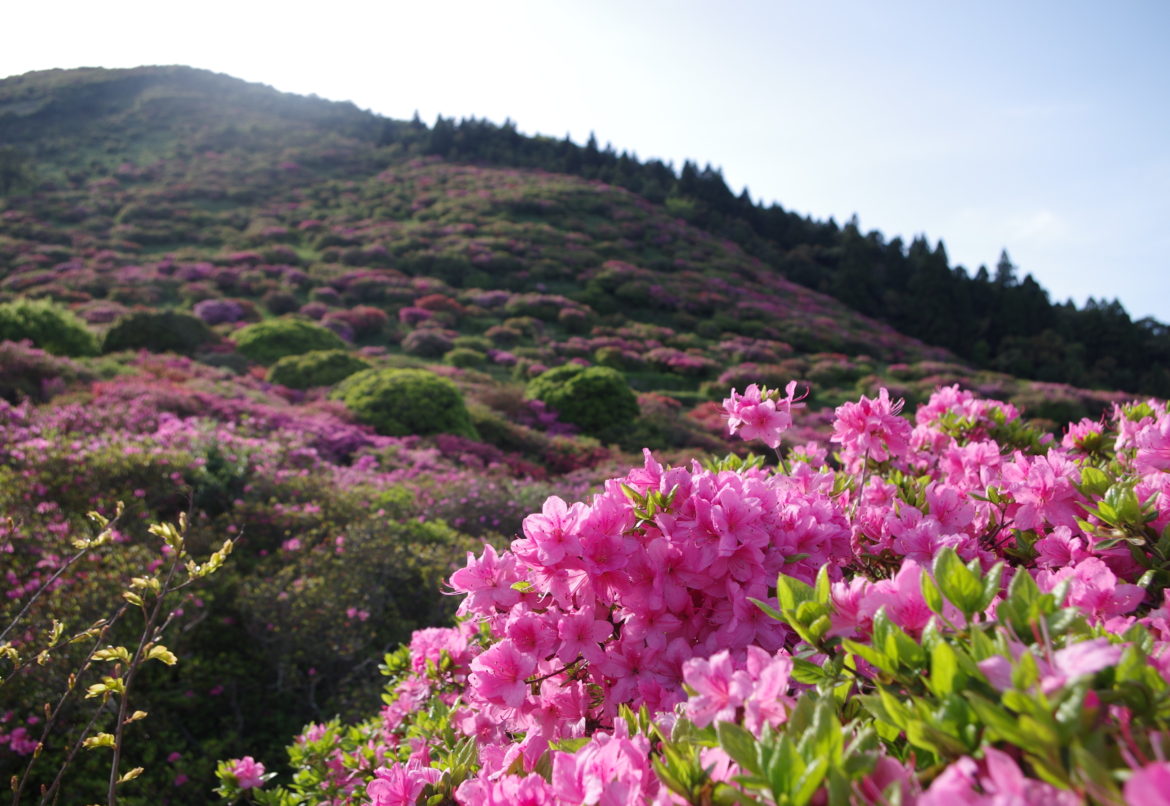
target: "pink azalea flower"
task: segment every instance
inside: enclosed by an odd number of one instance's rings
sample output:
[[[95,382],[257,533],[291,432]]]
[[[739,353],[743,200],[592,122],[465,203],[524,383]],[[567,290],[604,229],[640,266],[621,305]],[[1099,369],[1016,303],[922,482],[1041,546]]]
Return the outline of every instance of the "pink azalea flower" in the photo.
[[[1140,586],[1119,582],[1113,572],[1100,558],[1088,557],[1072,568],[1063,568],[1056,572],[1040,571],[1035,576],[1041,590],[1050,591],[1063,579],[1072,579],[1067,603],[1081,608],[1091,618],[1101,620],[1129,613],[1141,603],[1147,593]]]
[[[520,580],[515,568],[516,563],[515,556],[510,553],[499,555],[489,543],[479,559],[468,551],[466,567],[456,571],[451,575],[449,583],[454,592],[468,594],[460,606],[462,612],[479,612],[492,609],[496,606],[507,608],[519,601],[521,593],[510,586]]]
[[[1164,762],[1154,762],[1141,769],[1135,771],[1126,783],[1124,789],[1125,802],[1131,804],[1141,804],[1145,806],[1170,806],[1170,763]]]
[[[758,647],[749,646],[747,658],[747,671],[753,682],[751,690],[745,701],[744,728],[759,736],[765,724],[775,728],[786,721],[788,712],[794,705],[794,700],[789,694],[791,673],[793,668],[793,661],[786,651],[781,650],[773,657]]]
[[[1079,806],[1081,799],[1076,793],[1060,789],[1039,780],[1026,778],[1011,755],[987,746],[982,766],[966,756],[951,765],[936,778],[929,789],[918,801],[918,806],[1017,806]]]
[[[587,507],[579,502],[569,507],[559,496],[551,496],[545,501],[541,513],[527,516],[522,523],[525,536],[535,549],[535,557],[542,565],[552,565],[558,563],[567,553],[574,554],[580,552],[580,545],[574,533],[578,523],[587,514]]]
[[[924,570],[913,560],[906,560],[894,578],[877,582],[870,587],[858,614],[870,621],[880,608],[885,607],[886,615],[906,632],[916,635],[922,631],[933,616],[923,597],[921,586],[921,576]]]
[[[752,687],[750,679],[745,672],[734,670],[730,654],[726,649],[708,658],[692,658],[683,665],[684,681],[697,693],[688,700],[687,711],[689,718],[700,728],[717,721],[734,721],[737,708],[742,706]]]
[[[229,762],[230,773],[235,777],[238,784],[241,789],[259,788],[263,785],[265,772],[265,768],[263,764],[254,760],[251,756]]]
[[[745,440],[759,439],[774,449],[780,445],[782,435],[792,424],[791,408],[798,404],[795,396],[796,384],[794,380],[787,385],[785,397],[780,397],[778,392],[763,389],[755,384],[749,385],[742,396],[733,389],[729,397],[722,402],[727,416],[729,433],[738,435]]]
[[[525,680],[535,672],[536,660],[532,655],[519,651],[510,640],[503,640],[476,657],[471,663],[470,681],[476,692],[487,701],[516,708],[524,701],[529,687]]]
[[[415,759],[403,764],[397,764],[374,771],[376,778],[367,785],[366,792],[373,806],[415,806],[424,788],[429,784],[436,782],[442,775],[441,771],[435,768],[424,766]]]
[[[1109,643],[1109,639],[1103,637],[1077,643],[1052,653],[1051,662],[1033,650],[1040,676],[1039,687],[1046,695],[1061,688],[1074,679],[1095,673],[1116,664],[1123,653],[1125,647]],[[1012,663],[1006,657],[994,656],[981,661],[977,664],[992,685],[1002,692],[1012,687]],[[1013,657],[1017,659],[1023,654],[1024,646],[1017,644],[1012,647]]]
[[[908,450],[912,428],[908,421],[899,416],[904,401],[890,401],[888,390],[882,388],[877,399],[862,397],[857,403],[846,403],[836,409],[836,419],[834,423],[834,433],[830,440],[842,446],[842,459],[851,472],[857,472],[866,458],[880,463],[902,455]]]
[[[1083,499],[1073,484],[1073,478],[1079,476],[1079,469],[1068,458],[1055,454],[1030,457],[1018,453],[1014,460],[1003,466],[1004,489],[1014,497],[1015,503],[1010,512],[1014,519],[1014,526],[1020,530],[1036,529],[1046,523],[1056,526],[1077,527],[1076,519],[1085,513],[1079,504]]]

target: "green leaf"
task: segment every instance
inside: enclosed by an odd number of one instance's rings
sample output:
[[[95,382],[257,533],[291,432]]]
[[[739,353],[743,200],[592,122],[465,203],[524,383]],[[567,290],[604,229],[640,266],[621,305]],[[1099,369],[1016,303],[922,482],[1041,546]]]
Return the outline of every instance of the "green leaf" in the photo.
[[[720,746],[740,767],[759,776],[762,772],[759,750],[755,737],[748,731],[737,724],[726,722],[716,724],[716,731]]]
[[[1023,652],[1013,666],[1011,677],[1013,687],[1022,691],[1029,691],[1040,680],[1040,672],[1034,653],[1030,650]]]
[[[780,735],[771,751],[767,754],[764,769],[774,797],[778,802],[782,802],[781,798],[786,798],[795,788],[794,783],[804,775],[806,764],[797,751],[794,743],[786,733]]]
[[[754,598],[749,598],[749,600],[758,607],[770,617],[785,624],[789,623],[787,617],[781,612],[772,607],[764,601]]]
[[[1022,747],[1028,747],[1028,738],[1020,729],[1015,717],[999,706],[973,692],[968,692],[968,701],[986,728],[988,733],[987,739],[994,741],[998,739],[1002,739]]]
[[[831,678],[820,666],[806,660],[794,657],[791,678],[796,681],[808,685],[816,685]]]
[[[930,675],[928,683],[934,693],[941,698],[955,691],[955,680],[958,673],[958,664],[955,650],[944,640],[939,640],[931,650],[931,660]]]
[[[804,806],[809,803],[819,788],[829,768],[829,762],[824,758],[817,758],[808,765],[800,776],[795,780],[791,793],[791,802],[797,806]]]
[[[1080,490],[1086,497],[1095,498],[1102,496],[1109,489],[1111,482],[1110,478],[1102,471],[1094,467],[1084,467],[1081,471],[1081,477]]]
[[[884,673],[892,675],[896,669],[896,663],[884,654],[873,647],[846,638],[842,643],[843,649],[863,659]]]
[[[953,548],[948,546],[942,549],[934,560],[933,569],[934,578],[944,596],[956,606],[969,619],[979,609],[978,605],[982,598],[983,588],[980,578],[962,562]]]
[[[1002,578],[1004,570],[1004,563],[998,562],[989,570],[983,580],[982,589],[982,593],[977,610],[981,612],[985,610],[1002,590]]]
[[[816,578],[814,590],[815,601],[824,606],[829,606],[831,602],[831,585],[829,577],[829,565],[825,564],[819,570]]]
[[[794,610],[803,602],[816,600],[816,594],[813,588],[802,581],[780,573],[777,580],[777,597],[782,610]]]
[[[921,583],[922,593],[925,601],[930,610],[935,613],[941,614],[943,609],[943,598],[940,590],[930,574],[924,572],[921,576]]]

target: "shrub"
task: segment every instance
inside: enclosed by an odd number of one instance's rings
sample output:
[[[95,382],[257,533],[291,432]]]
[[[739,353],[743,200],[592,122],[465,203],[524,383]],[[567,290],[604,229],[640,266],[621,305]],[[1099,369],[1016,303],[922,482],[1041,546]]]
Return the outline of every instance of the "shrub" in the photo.
[[[99,351],[96,338],[85,326],[83,322],[68,310],[47,300],[36,300],[20,299],[0,305],[0,341],[19,341],[27,339],[36,346],[54,355],[73,356],[97,355]]]
[[[492,342],[484,337],[475,335],[458,336],[454,341],[454,347],[459,348],[466,348],[476,350],[485,353],[492,349]]]
[[[0,398],[16,403],[23,399],[43,402],[51,398],[56,392],[63,391],[68,382],[85,375],[77,364],[67,359],[54,356],[40,349],[33,347],[26,341],[0,343]]]
[[[287,356],[277,361],[270,369],[267,376],[269,381],[294,389],[305,389],[318,386],[331,386],[356,373],[370,368],[370,364],[342,350],[313,351],[300,355]]]
[[[238,322],[244,318],[244,307],[237,301],[219,298],[209,298],[196,303],[193,307],[194,314],[200,319],[209,325]]]
[[[486,362],[487,358],[486,354],[478,350],[467,348],[457,347],[444,354],[444,362],[450,365],[463,368],[470,368],[482,366]]]
[[[428,371],[415,369],[371,369],[349,376],[334,393],[333,397],[342,401],[359,420],[374,427],[379,433],[390,436],[404,436],[414,434],[448,433],[470,437],[476,436],[461,394],[452,382]]]
[[[409,354],[427,358],[439,358],[452,349],[455,335],[452,331],[436,328],[424,328],[410,332],[402,341],[402,349]]]
[[[250,359],[258,363],[269,365],[286,356],[299,355],[313,351],[342,349],[346,346],[341,338],[330,330],[306,321],[294,319],[274,319],[248,326],[237,332],[234,337],[239,351]]]
[[[529,383],[527,389],[528,396],[542,401],[557,411],[562,419],[578,426],[587,433],[600,435],[631,423],[638,414],[637,400],[623,373],[607,367],[593,367],[585,368],[575,364],[569,364],[543,372]]]
[[[369,338],[375,338],[381,335],[389,322],[389,318],[385,312],[377,308],[365,305],[358,305],[351,309],[334,311],[325,316],[323,322],[327,326],[334,321],[342,323],[350,329],[356,338],[362,339]]]
[[[173,352],[185,355],[192,355],[202,346],[216,338],[206,322],[196,316],[178,311],[139,311],[122,318],[106,333],[103,345],[104,352],[145,349],[154,352]]]
[[[290,292],[278,289],[266,292],[263,296],[261,301],[265,308],[272,314],[277,316],[296,311],[299,304],[296,296]]]

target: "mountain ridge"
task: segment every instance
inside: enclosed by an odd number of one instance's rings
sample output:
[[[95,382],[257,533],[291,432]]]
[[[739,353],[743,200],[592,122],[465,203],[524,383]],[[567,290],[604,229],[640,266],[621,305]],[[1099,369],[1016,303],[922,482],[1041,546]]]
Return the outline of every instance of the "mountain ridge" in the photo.
[[[35,140],[29,158],[40,163],[67,160],[56,174],[76,183],[94,171],[114,171],[127,154],[139,162],[162,158],[188,159],[201,149],[293,149],[315,153],[321,172],[354,178],[414,154],[488,165],[554,170],[623,187],[664,206],[667,213],[733,241],[772,270],[926,342],[942,346],[977,365],[1044,380],[1170,395],[1170,378],[1163,359],[1170,356],[1170,331],[1152,319],[1133,324],[1118,303],[1092,303],[1084,309],[1050,304],[1046,292],[1029,276],[1019,279],[1005,254],[993,280],[986,271],[971,277],[960,267],[951,267],[941,243],[933,247],[921,237],[908,245],[875,232],[863,233],[852,223],[818,222],[732,194],[717,171],[687,162],[678,172],[656,160],[642,163],[623,152],[601,151],[593,139],[585,145],[519,134],[511,124],[438,119],[432,128],[417,121],[394,121],[358,109],[351,103],[296,96],[206,71],[178,66],[119,70],[43,71],[0,81],[0,141],[19,150]],[[34,138],[36,121],[4,111],[18,94],[26,105],[38,94],[77,96],[86,86],[140,82],[138,95],[110,90],[123,112],[86,117],[82,124],[54,137]],[[191,126],[190,109],[218,109]],[[170,112],[170,129],[158,126],[162,111]],[[175,119],[187,123],[184,131],[174,131]],[[187,94],[176,98],[175,84]]]

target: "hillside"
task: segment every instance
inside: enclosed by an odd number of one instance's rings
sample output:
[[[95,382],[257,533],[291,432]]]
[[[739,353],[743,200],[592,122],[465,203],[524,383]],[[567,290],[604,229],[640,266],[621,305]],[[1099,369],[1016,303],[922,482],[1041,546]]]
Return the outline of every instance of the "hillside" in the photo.
[[[89,181],[127,171],[138,172],[138,183],[192,184],[188,201],[203,196],[202,206],[228,195],[245,207],[260,201],[258,195],[309,185],[317,178],[365,180],[414,156],[435,155],[452,162],[536,169],[600,180],[635,192],[670,215],[738,245],[763,271],[815,289],[928,344],[944,347],[973,365],[1046,381],[1170,395],[1170,377],[1165,376],[1170,340],[1165,326],[1151,320],[1133,323],[1119,305],[1102,300],[1082,309],[1051,303],[1046,292],[1028,276],[1021,278],[1005,255],[992,274],[950,267],[943,246],[860,232],[855,225],[813,221],[732,195],[717,172],[688,163],[678,172],[657,162],[641,163],[625,154],[546,138],[521,137],[510,124],[439,120],[435,126],[386,120],[344,104],[292,96],[190,68],[170,67],[115,71],[50,71],[0,81],[0,161],[12,167],[0,173],[11,192],[56,182],[77,189]],[[149,255],[185,245],[158,240],[159,233],[135,233]],[[278,176],[295,161],[297,176]]]
[[[125,763],[148,767],[140,792],[170,792],[173,802],[205,803],[216,759],[262,751],[271,759],[304,722],[367,713],[381,688],[378,661],[417,628],[447,623],[456,603],[438,593],[453,563],[486,543],[503,548],[551,495],[577,502],[651,447],[665,462],[768,449],[730,440],[720,402],[732,387],[799,381],[810,389],[781,452],[831,432],[834,407],[883,386],[914,405],[952,383],[1007,402],[937,427],[992,434],[1006,455],[1039,452],[1066,421],[1100,417],[1125,394],[1021,378],[977,366],[810,287],[796,265],[818,266],[852,234],[803,220],[783,250],[735,224],[706,191],[716,181],[623,162],[624,175],[599,179],[612,154],[540,139],[485,125],[387,121],[346,104],[290,96],[223,76],[177,67],[43,72],[0,82],[0,505],[0,550],[6,558],[4,625],[20,615],[34,624],[12,640],[19,655],[49,635],[52,653],[0,659],[0,774],[48,785],[69,748],[58,744],[36,757],[30,743],[80,663],[86,685],[98,676],[97,645],[136,642],[135,580],[176,559],[146,527],[186,517],[185,546],[200,559],[232,537],[235,549],[222,572],[176,597],[166,644],[182,662],[148,667],[136,684],[136,706],[150,712]],[[55,720],[71,731],[110,714],[81,697],[63,697]],[[97,800],[105,757],[73,760],[76,797]],[[83,512],[113,513],[126,507],[102,546],[78,551],[72,539],[95,532]],[[602,384],[559,396],[561,411],[534,392],[585,374]],[[388,404],[371,377],[426,383]],[[556,172],[534,163],[544,149],[569,162]],[[647,174],[659,176],[658,188],[629,189]],[[938,248],[927,262],[950,273]]]

